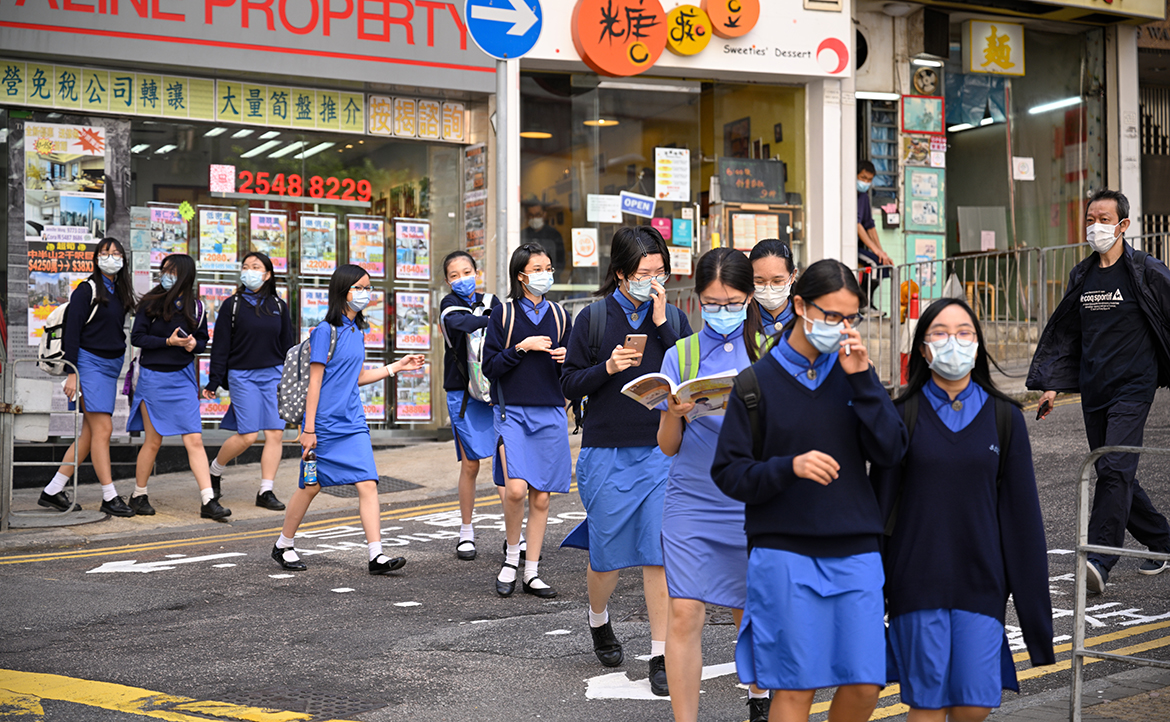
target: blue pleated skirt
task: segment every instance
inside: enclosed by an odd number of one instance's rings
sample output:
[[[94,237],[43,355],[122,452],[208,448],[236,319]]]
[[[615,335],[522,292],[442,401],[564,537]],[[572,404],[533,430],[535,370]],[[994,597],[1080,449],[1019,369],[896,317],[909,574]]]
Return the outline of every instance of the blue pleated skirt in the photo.
[[[588,550],[591,569],[603,572],[638,566],[660,566],[664,564],[661,537],[665,488],[671,462],[656,446],[642,447],[608,448],[588,447],[581,449],[576,466],[578,490],[588,517],[561,544]]]
[[[118,389],[117,384],[124,362],[124,356],[109,359],[93,354],[80,347],[78,354],[78,387],[84,400],[84,411],[93,413],[113,414]],[[70,411],[75,410],[75,402],[70,402],[68,406]]]
[[[1003,688],[1019,692],[1014,661],[1002,623],[991,617],[962,610],[932,609],[912,612],[891,618],[888,633],[888,681],[900,681],[902,702],[915,709],[939,709],[956,706],[1000,707]]]
[[[144,431],[144,426],[140,406],[145,403],[152,426],[162,436],[182,435],[202,432],[197,379],[194,362],[180,370],[171,372],[154,371],[144,367],[140,370],[127,425],[127,431]]]
[[[467,398],[467,406],[463,418],[458,417],[466,391],[447,391],[448,412],[456,442],[457,460],[490,458],[493,454],[497,437],[492,409],[490,405],[472,398]]]
[[[875,552],[839,558],[814,558],[775,549],[754,548],[748,564],[747,599],[736,649],[736,665],[740,680],[768,690],[806,690],[853,684],[886,685],[886,663],[883,592],[884,574],[879,553]]]
[[[501,416],[500,406],[493,406],[497,444],[493,467],[493,478],[496,485],[505,486],[505,479],[498,449],[502,444],[507,464],[507,478],[524,479],[531,488],[544,492],[569,493],[572,472],[572,461],[568,438],[567,416],[564,407],[527,406],[509,405],[505,417]]]
[[[332,435],[318,431],[316,449],[318,483],[322,486],[331,486],[352,484],[364,481],[378,481],[379,477],[373,454],[369,428],[358,432],[342,435]],[[304,489],[304,463],[302,460],[299,487]]]
[[[264,430],[283,430],[287,424],[279,417],[277,389],[281,376],[283,365],[259,369],[236,370],[228,369],[228,380],[231,403],[227,412],[220,424],[220,428],[236,431],[241,434],[249,434]]]

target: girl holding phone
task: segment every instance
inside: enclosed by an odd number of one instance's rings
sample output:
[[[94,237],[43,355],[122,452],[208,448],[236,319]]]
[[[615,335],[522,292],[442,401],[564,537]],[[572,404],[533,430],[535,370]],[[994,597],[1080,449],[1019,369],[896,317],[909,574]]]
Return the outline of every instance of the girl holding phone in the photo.
[[[778,239],[766,239],[757,243],[753,248],[749,257],[753,268],[754,298],[759,305],[763,332],[769,336],[775,336],[793,319],[793,310],[789,298],[795,272],[795,265],[790,245]]]
[[[587,583],[590,606],[588,616],[596,656],[605,667],[620,666],[624,652],[611,627],[607,605],[623,568],[641,567],[645,597],[651,628],[650,690],[661,697],[669,694],[664,662],[668,601],[661,541],[663,502],[670,461],[657,446],[658,414],[620,393],[624,384],[659,367],[680,337],[692,334],[688,321],[676,307],[670,314],[681,327],[673,327],[663,286],[670,274],[669,251],[660,233],[649,226],[619,228],[613,237],[610,266],[596,295],[604,301],[584,308],[575,321],[560,385],[566,398],[588,397],[588,413],[576,468],[579,493],[588,517],[562,544],[588,549]],[[600,358],[594,358],[589,339],[593,312],[606,313]],[[642,350],[627,347],[625,340],[637,341]]]
[[[326,319],[313,329],[310,338],[310,373],[300,440],[305,457],[311,450],[315,455],[316,475],[306,482],[304,461],[299,486],[289,502],[282,530],[271,552],[273,559],[286,571],[304,571],[308,567],[294,550],[294,536],[311,503],[323,486],[354,485],[357,490],[359,513],[368,548],[368,572],[372,575],[385,575],[402,568],[407,561],[401,557],[390,558],[383,553],[377,483],[378,473],[358,387],[387,379],[401,371],[421,368],[426,361],[423,355],[410,355],[377,369],[364,369],[365,354],[364,333],[366,326],[362,313],[370,302],[371,284],[367,271],[359,266],[346,263],[332,274],[329,287],[329,304]]]

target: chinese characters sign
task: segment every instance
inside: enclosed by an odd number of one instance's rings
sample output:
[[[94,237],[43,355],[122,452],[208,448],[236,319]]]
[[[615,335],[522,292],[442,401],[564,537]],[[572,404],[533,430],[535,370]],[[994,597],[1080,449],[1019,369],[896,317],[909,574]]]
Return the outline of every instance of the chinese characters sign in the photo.
[[[668,36],[667,16],[659,0],[579,0],[574,10],[572,30],[574,46],[584,62],[598,74],[614,77],[639,75],[653,66],[665,49]]]
[[[970,20],[964,23],[963,34],[963,60],[964,72],[1020,76],[1025,76],[1024,29],[1022,24],[1003,22],[991,22]]]
[[[710,41],[712,34],[712,24],[710,18],[703,9],[692,5],[681,5],[671,10],[667,17],[668,29],[667,47],[676,54],[684,56],[695,55],[704,50]]]
[[[262,86],[234,81],[216,80],[215,85],[215,111],[217,121],[276,127],[338,131],[342,132],[363,133],[366,125],[365,99],[363,94],[278,86]]]
[[[729,39],[744,36],[756,26],[760,15],[760,0],[703,0],[703,7],[713,24],[713,32],[720,37]]]
[[[45,320],[58,306],[68,301],[73,290],[93,272],[92,257],[94,248],[92,244],[72,243],[49,243],[33,240],[28,243],[28,345],[37,346],[43,333]]]
[[[441,101],[407,98],[396,98],[380,95],[368,95],[368,133],[374,135],[406,137],[463,142],[465,133],[465,104]]]

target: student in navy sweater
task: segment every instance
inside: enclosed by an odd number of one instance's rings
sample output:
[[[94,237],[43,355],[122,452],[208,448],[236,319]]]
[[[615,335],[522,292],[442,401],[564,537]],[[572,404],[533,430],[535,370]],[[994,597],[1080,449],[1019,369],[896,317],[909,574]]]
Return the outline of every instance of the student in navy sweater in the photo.
[[[145,431],[145,438],[137,456],[136,487],[129,504],[136,514],[151,515],[155,512],[148,499],[148,481],[164,436],[181,435],[201,497],[200,517],[220,521],[232,514],[214,499],[206,453],[203,444],[195,359],[206,347],[208,340],[207,322],[203,307],[195,292],[196,262],[186,254],[172,254],[163,259],[160,271],[160,283],[142,298],[131,332],[131,344],[141,349],[139,376],[130,406],[127,431]]]
[[[483,357],[483,372],[490,381],[497,439],[493,473],[497,486],[505,486],[504,508],[506,532],[505,560],[495,581],[497,594],[508,598],[515,590],[525,498],[529,503],[527,549],[522,591],[543,598],[555,597],[557,592],[539,577],[539,563],[548,514],[550,493],[568,493],[570,485],[571,467],[565,400],[559,383],[571,327],[563,308],[545,298],[553,283],[554,269],[547,253],[538,243],[527,243],[514,251],[509,265],[510,301],[496,308],[490,316]]]
[[[770,720],[806,720],[817,688],[837,687],[829,716],[840,722],[868,721],[886,681],[882,566],[878,550],[884,522],[866,464],[892,466],[901,460],[907,445],[907,431],[869,362],[866,348],[853,324],[858,320],[861,295],[853,271],[836,260],[826,259],[809,266],[793,288],[794,320],[771,351],[753,366],[761,393],[758,408],[762,438],[760,459],[754,455],[753,431],[745,403],[734,392],[731,396],[711,471],[715,483],[729,496],[745,503],[745,525],[750,551],[747,575],[747,600],[735,653],[740,680],[773,690]]]
[[[993,386],[981,328],[966,302],[941,298],[923,312],[914,335],[907,390],[895,402],[900,408],[913,399],[919,409],[904,464],[874,472],[880,488],[896,490],[897,510],[885,557],[892,678],[901,681],[901,700],[911,708],[910,722],[981,721],[1000,703],[1003,688],[1020,691],[1004,627],[1005,607],[1011,594],[1033,665],[1053,664],[1052,617],[1045,536],[1025,419],[1016,405]],[[995,409],[997,402],[1011,409],[1011,436],[1007,447],[1001,449]],[[1003,454],[1003,479],[997,480]]]
[[[275,511],[285,510],[285,505],[274,495],[273,486],[282,453],[282,441],[285,423],[279,416],[277,388],[281,377],[285,355],[297,341],[287,304],[277,295],[273,264],[267,254],[251,251],[242,261],[241,284],[237,293],[223,303],[217,315],[208,382],[202,393],[204,399],[214,399],[220,385],[231,391],[231,405],[219,428],[237,431],[235,435],[226,440],[210,466],[211,483],[216,499],[221,498],[221,478],[227,464],[254,444],[260,430],[266,434],[261,460],[261,484],[255,500],[256,506]]]
[[[763,332],[769,336],[776,336],[793,317],[792,305],[789,299],[795,276],[795,264],[790,246],[785,242],[778,239],[766,239],[757,243],[753,248],[749,257],[753,268],[754,298],[760,307]]]
[[[652,691],[662,696],[668,695],[664,658],[668,599],[661,540],[664,493],[671,460],[657,447],[658,413],[621,394],[624,384],[662,367],[662,360],[680,338],[691,335],[690,325],[680,310],[673,314],[682,323],[677,331],[668,320],[665,284],[670,275],[669,251],[660,233],[649,226],[619,228],[613,236],[609,267],[597,296],[604,299],[605,329],[598,354],[594,359],[588,338],[595,304],[585,308],[577,317],[561,379],[561,388],[567,398],[588,398],[588,415],[576,468],[579,493],[588,517],[566,540],[565,545],[585,547],[589,553],[587,583],[590,604],[589,619],[595,653],[603,665],[610,667],[621,665],[624,654],[609,622],[608,601],[617,585],[620,568],[641,567],[651,631],[650,683]],[[627,335],[646,335],[645,349],[641,352],[623,347]]]
[[[38,505],[65,511],[73,504],[63,490],[75,471],[72,462],[83,463],[87,456],[92,456],[93,468],[102,486],[101,512],[120,517],[134,516],[134,512],[117,493],[113,484],[109,449],[117,384],[123,366],[126,349],[125,319],[136,307],[130,272],[126,265],[124,248],[116,238],[104,238],[98,243],[93,256],[94,272],[73,291],[67,311],[63,342],[64,358],[78,368],[79,374],[69,373],[63,390],[70,401],[70,410],[79,393],[83,416],[81,435],[68,449],[62,466],[40,495]]]

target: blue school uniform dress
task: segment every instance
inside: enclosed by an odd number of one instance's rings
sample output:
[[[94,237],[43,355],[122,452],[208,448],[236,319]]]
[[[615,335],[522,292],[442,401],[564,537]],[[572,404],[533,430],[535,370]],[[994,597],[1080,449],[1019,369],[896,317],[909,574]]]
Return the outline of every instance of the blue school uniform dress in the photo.
[[[713,415],[686,422],[679,452],[673,457],[665,493],[662,527],[662,542],[669,596],[673,598],[691,599],[742,610],[745,604],[748,555],[744,524],[744,504],[720,492],[711,478],[711,466],[724,417]],[[699,333],[700,359],[697,378],[729,371],[741,371],[750,365],[742,327],[725,338],[705,325]],[[677,384],[680,380],[679,357],[673,350],[665,355],[661,372]],[[666,411],[665,401],[659,408]]]
[[[208,380],[205,388],[213,393],[222,385],[231,392],[231,404],[220,424],[221,428],[248,435],[263,430],[283,430],[287,424],[279,417],[277,389],[283,368],[284,355],[295,344],[294,331],[287,305],[276,296],[263,297],[247,289],[225,301],[217,316]]]
[[[453,292],[443,298],[440,305],[444,336],[447,342],[444,360],[444,385],[458,460],[490,458],[494,452],[496,438],[494,414],[490,405],[467,395],[469,380],[466,368],[468,334],[487,327],[490,319],[489,313],[501,304],[493,295],[491,308],[477,316],[474,312],[447,309],[465,308],[474,310],[483,307],[484,294],[475,293],[470,299]]]
[[[660,414],[621,394],[623,385],[661,367],[664,356],[672,354],[679,338],[692,334],[687,318],[682,313],[679,334],[667,320],[659,326],[646,319],[652,316],[651,301],[636,305],[619,290],[605,301],[606,327],[595,361],[588,341],[592,307],[583,309],[576,321],[562,375],[562,390],[567,398],[589,397],[581,448],[576,467],[578,491],[588,517],[565,538],[561,545],[589,550],[590,568],[601,573],[629,567],[663,565],[661,534],[666,484],[671,460],[660,451],[656,440]],[[611,376],[605,368],[612,351],[632,333],[646,334],[647,342],[640,365],[631,367]]]
[[[758,410],[762,428],[762,462],[754,457],[752,430],[744,402],[732,394],[712,467],[714,482],[729,496],[745,503],[745,528],[751,549],[747,575],[747,598],[736,650],[739,679],[765,689],[814,689],[849,684],[885,684],[883,572],[877,546],[885,524],[865,464],[894,464],[900,460],[906,448],[906,430],[873,369],[848,375],[838,365],[836,353],[823,354],[811,363],[788,345],[789,332],[753,367],[762,393]],[[795,476],[792,459],[813,449],[827,453],[840,464],[839,477],[827,486]]]
[[[790,299],[782,309],[774,313],[767,310],[761,304],[759,307],[764,333],[770,336],[774,336],[782,331],[784,327],[794,316],[793,304]]]
[[[141,408],[144,403],[153,428],[162,436],[202,433],[198,382],[194,358],[205,350],[209,337],[206,318],[201,304],[196,305],[195,315],[199,322],[198,328],[192,332],[182,308],[184,300],[179,299],[175,313],[168,322],[162,316],[152,317],[145,308],[138,311],[131,332],[131,343],[142,350],[139,359],[140,369],[127,426],[127,431],[144,431]],[[190,353],[178,346],[167,346],[166,342],[176,328],[180,328],[196,338],[195,350]]]
[[[566,318],[562,332],[558,335],[556,312],[545,298],[535,305],[525,298],[512,302],[513,329],[510,345],[503,326],[504,304],[491,313],[484,349],[483,372],[490,381],[497,438],[493,475],[496,485],[505,486],[505,479],[498,449],[503,448],[507,467],[507,478],[524,479],[531,488],[544,492],[565,493],[569,492],[572,469],[565,404],[560,385],[561,366],[546,352],[518,353],[516,344],[531,336],[548,336],[554,348],[566,345],[571,331],[571,322]]]
[[[954,706],[1000,707],[1002,689],[1019,690],[1015,666],[1003,627],[1007,598],[1011,593],[1033,665],[1054,664],[1051,603],[1048,588],[1047,552],[1025,421],[1019,410],[1012,408],[1012,432],[1008,449],[1000,449],[994,404],[980,385],[971,382],[953,401],[930,379],[920,393],[918,416],[904,464],[875,474],[900,484],[897,518],[886,554],[887,596],[889,601],[888,678],[901,683],[901,701],[915,709],[939,709]],[[1003,481],[997,484],[1000,453],[1006,453]]]
[[[365,481],[378,481],[379,476],[373,454],[368,423],[365,419],[358,383],[365,358],[364,335],[353,320],[343,316],[341,326],[336,329],[337,339],[333,355],[329,357],[331,332],[327,321],[322,321],[310,334],[310,363],[325,365],[314,426],[317,440],[316,448],[318,481],[321,486],[345,485]],[[299,486],[304,489],[303,460]]]
[[[93,290],[89,283],[81,283],[70,296],[70,304],[66,311],[66,333],[63,343],[64,358],[77,367],[78,385],[86,412],[113,414],[118,380],[123,366],[126,347],[125,324],[126,311],[115,291],[114,283],[99,272],[90,278],[104,285],[106,304],[99,301],[93,319],[87,323],[93,302]],[[74,411],[76,403],[70,402],[68,408]]]

